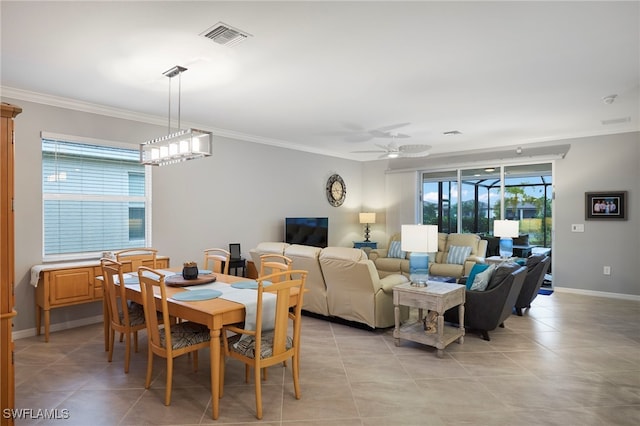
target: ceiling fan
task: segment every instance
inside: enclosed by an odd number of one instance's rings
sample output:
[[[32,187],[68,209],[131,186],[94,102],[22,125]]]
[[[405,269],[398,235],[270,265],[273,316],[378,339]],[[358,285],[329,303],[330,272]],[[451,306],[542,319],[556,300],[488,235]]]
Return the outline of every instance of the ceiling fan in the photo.
[[[345,141],[350,142],[364,142],[376,138],[408,138],[409,135],[400,133],[392,132],[393,130],[412,124],[408,122],[403,122],[371,129],[366,129],[359,125],[351,123],[343,123],[344,127],[348,129],[343,131],[331,132],[331,134],[339,136],[344,136]]]
[[[418,144],[397,145],[394,141],[386,145],[375,144],[382,149],[376,150],[352,151],[352,153],[382,153],[382,155],[378,157],[379,159],[388,158],[423,157],[429,155],[428,151],[431,147],[430,145]]]

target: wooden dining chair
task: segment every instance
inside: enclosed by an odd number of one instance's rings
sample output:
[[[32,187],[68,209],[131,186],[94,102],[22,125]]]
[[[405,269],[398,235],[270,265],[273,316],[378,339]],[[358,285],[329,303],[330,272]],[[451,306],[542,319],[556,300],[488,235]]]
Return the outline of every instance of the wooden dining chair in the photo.
[[[301,321],[304,287],[308,271],[296,270],[289,270],[257,278],[258,283],[255,325],[255,329],[248,329],[246,321],[244,327],[233,325],[224,326],[222,335],[225,358],[229,357],[245,363],[245,381],[249,383],[250,369],[254,371],[256,409],[256,417],[262,420],[263,413],[261,387],[261,371],[265,368],[291,359],[294,390],[296,399],[300,399],[299,368]],[[265,322],[262,315],[273,310],[265,303],[275,303],[273,329],[267,329],[269,321]],[[298,302],[291,311],[289,306],[291,294],[295,288],[298,292]],[[221,385],[224,381],[224,368],[221,372]],[[269,280],[272,284],[266,287],[262,284]],[[275,295],[275,301],[270,298],[267,293]],[[292,336],[288,334],[292,329]]]
[[[104,258],[100,260],[104,281],[104,296],[107,302],[107,312],[103,313],[109,317],[110,330],[108,338],[109,344],[108,362],[112,362],[114,347],[115,333],[120,331],[121,337],[125,335],[125,353],[124,372],[128,373],[129,369],[131,349],[131,336],[133,335],[134,350],[138,353],[138,331],[146,329],[143,306],[132,301],[127,300],[122,269],[122,264],[113,260]]]
[[[114,253],[118,262],[125,264],[130,264],[130,270],[124,272],[133,272],[135,273],[140,266],[145,266],[153,268],[157,268],[157,249],[151,248],[131,248],[118,251]],[[125,269],[129,269],[126,266]]]
[[[166,359],[166,378],[165,405],[170,406],[174,358],[193,352],[194,371],[197,371],[198,357],[198,350],[208,348],[210,340],[210,333],[207,326],[191,322],[172,323],[169,313],[165,282],[165,276],[161,273],[148,267],[139,267],[138,272],[148,336],[148,361],[145,388],[149,389],[152,377],[153,363],[154,354]],[[164,325],[161,329],[158,319],[154,289],[160,294],[160,310]]]
[[[211,270],[214,272],[223,274],[228,275],[229,273],[230,256],[230,252],[226,250],[219,248],[210,248],[204,250],[204,261],[203,268],[208,270],[211,263]]]
[[[283,255],[275,254],[265,254],[260,257],[261,263],[259,276],[263,276],[271,274],[275,274],[277,272],[292,271],[292,259]],[[285,277],[285,275],[277,276],[276,279],[281,279]]]

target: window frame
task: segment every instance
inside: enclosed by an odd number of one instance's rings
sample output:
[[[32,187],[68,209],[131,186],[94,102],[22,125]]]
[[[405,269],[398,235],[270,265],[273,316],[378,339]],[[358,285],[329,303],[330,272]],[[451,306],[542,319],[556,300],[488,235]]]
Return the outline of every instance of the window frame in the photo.
[[[140,148],[135,144],[100,139],[42,131],[40,135],[40,156],[41,162],[40,166],[41,188],[41,219],[42,223],[41,234],[41,256],[43,262],[68,261],[98,258],[102,256],[103,251],[92,251],[56,254],[45,254],[45,202],[51,200],[78,200],[78,194],[45,193],[44,186],[44,169],[42,144],[44,140],[55,140],[63,142],[91,145],[99,147],[111,147],[136,151]],[[82,201],[138,202],[142,202],[145,207],[145,224],[143,245],[152,247],[152,171],[152,166],[144,165],[144,196],[114,195],[82,195]]]

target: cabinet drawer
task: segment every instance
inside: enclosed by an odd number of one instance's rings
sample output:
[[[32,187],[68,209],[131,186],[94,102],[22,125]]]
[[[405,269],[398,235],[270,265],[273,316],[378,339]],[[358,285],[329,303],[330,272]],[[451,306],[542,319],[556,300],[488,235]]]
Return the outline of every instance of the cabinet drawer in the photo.
[[[84,301],[90,301],[94,299],[94,268],[79,268],[77,269],[68,269],[49,272],[49,285],[50,305],[66,304]]]

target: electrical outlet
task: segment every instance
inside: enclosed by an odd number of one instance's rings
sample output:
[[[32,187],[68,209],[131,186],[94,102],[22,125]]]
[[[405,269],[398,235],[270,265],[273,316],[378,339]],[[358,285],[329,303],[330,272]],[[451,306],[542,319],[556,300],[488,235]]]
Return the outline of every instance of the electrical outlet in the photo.
[[[584,232],[584,224],[572,224],[571,227],[571,231],[574,232]]]
[[[611,267],[609,266],[604,266],[603,269],[603,274],[606,275],[611,275]]]

